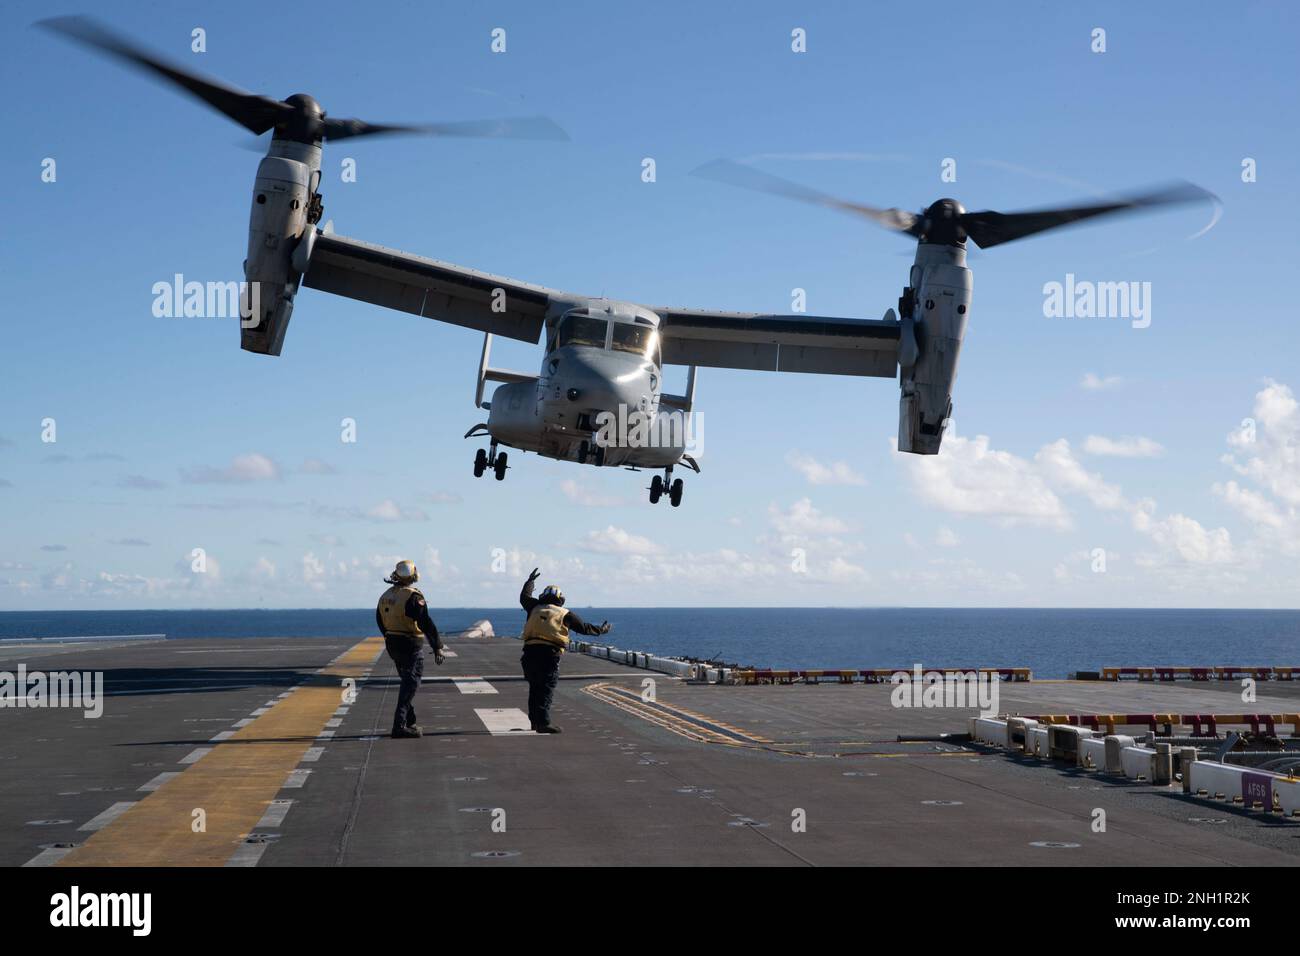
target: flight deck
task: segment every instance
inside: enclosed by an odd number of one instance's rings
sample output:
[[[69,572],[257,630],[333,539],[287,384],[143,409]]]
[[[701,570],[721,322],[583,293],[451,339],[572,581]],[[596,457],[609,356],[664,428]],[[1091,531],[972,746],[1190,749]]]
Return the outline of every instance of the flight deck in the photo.
[[[539,736],[528,729],[517,639],[450,637],[449,656],[440,668],[429,657],[416,707],[425,736],[411,741],[388,738],[398,683],[380,638],[270,638],[0,645],[0,671],[102,671],[106,696],[98,719],[71,708],[5,708],[0,739],[0,864],[9,866],[702,865],[909,865],[1218,866],[1295,865],[1300,859],[1300,823],[1234,805],[1209,803],[1174,786],[1155,786],[976,745],[964,738],[976,709],[894,707],[889,684],[735,685],[698,683],[579,653],[564,656],[553,715],[564,733]],[[1240,710],[1237,684],[1034,680],[1001,684],[1001,710],[1012,713],[1207,713]],[[1260,684],[1257,711],[1300,711],[1300,682]],[[1095,830],[1096,809],[1105,810],[1105,832]]]

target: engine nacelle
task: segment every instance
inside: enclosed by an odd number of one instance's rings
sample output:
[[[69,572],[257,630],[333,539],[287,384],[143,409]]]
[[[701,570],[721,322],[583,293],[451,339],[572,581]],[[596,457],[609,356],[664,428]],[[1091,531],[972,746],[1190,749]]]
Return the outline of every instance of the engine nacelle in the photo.
[[[964,250],[921,244],[913,271],[912,301],[902,318],[900,352],[900,414],[898,440],[898,451],[927,455],[937,454],[952,411],[952,394],[972,293],[972,274],[964,265]]]
[[[248,250],[244,266],[246,285],[241,318],[241,349],[262,354],[279,355],[292,313],[294,300],[306,262],[300,255],[295,266],[295,251],[311,228],[308,215],[319,184],[320,147],[273,139],[271,149],[258,168],[250,216]]]

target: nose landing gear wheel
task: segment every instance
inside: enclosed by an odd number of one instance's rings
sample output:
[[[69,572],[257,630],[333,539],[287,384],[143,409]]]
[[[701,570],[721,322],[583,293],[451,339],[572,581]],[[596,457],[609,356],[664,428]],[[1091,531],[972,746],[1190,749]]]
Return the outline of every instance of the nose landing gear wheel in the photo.
[[[501,452],[495,456],[494,471],[496,480],[500,481],[504,480],[507,467],[507,453]]]
[[[674,480],[669,491],[670,503],[672,507],[678,507],[681,503],[683,492],[683,480],[679,478]]]
[[[660,476],[656,475],[652,478],[652,482],[649,491],[649,499],[650,503],[657,504],[664,490],[664,483]]]

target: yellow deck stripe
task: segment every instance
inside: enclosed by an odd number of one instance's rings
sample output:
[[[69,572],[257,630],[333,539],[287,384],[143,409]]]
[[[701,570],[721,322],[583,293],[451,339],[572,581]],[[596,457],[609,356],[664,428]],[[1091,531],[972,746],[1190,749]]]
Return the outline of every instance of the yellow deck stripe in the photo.
[[[363,640],[228,740],[212,745],[215,749],[143,799],[58,862],[62,866],[223,866],[254,828],[302,758],[341,703],[341,681],[347,677],[359,678],[384,649],[381,637]],[[206,812],[206,832],[195,833],[192,829],[195,808]]]

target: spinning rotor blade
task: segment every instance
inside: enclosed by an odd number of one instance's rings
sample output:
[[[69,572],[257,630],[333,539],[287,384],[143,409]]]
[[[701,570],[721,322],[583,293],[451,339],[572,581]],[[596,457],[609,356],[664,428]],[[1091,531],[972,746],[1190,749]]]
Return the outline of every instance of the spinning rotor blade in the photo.
[[[567,133],[549,118],[539,117],[527,117],[411,125],[375,124],[356,119],[336,120],[327,118],[324,123],[324,134],[327,141],[362,136],[397,134],[420,134],[437,136],[550,140],[569,140]]]
[[[41,20],[36,25],[118,58],[175,84],[259,136],[272,128],[287,138],[307,143],[385,134],[413,133],[438,136],[568,140],[567,133],[546,117],[534,117],[412,125],[404,124],[376,124],[357,119],[330,119],[313,98],[300,92],[283,101],[252,93],[174,66],[146,51],[88,17],[74,16]]]
[[[693,170],[692,174],[748,189],[769,193],[862,216],[887,229],[919,237],[920,216],[897,208],[883,209],[840,199],[774,176],[747,165],[720,158]]]
[[[1183,182],[1170,185],[1158,190],[1129,196],[1107,203],[1012,213],[1001,213],[993,211],[965,212],[958,217],[958,222],[971,240],[984,249],[1098,216],[1136,211],[1148,208],[1205,200],[1217,202],[1217,196],[1190,183]]]
[[[248,92],[173,66],[144,51],[87,17],[70,16],[41,20],[37,25],[88,46],[95,48],[157,75],[182,88],[256,134],[263,133],[294,112],[293,107],[283,102]]]

